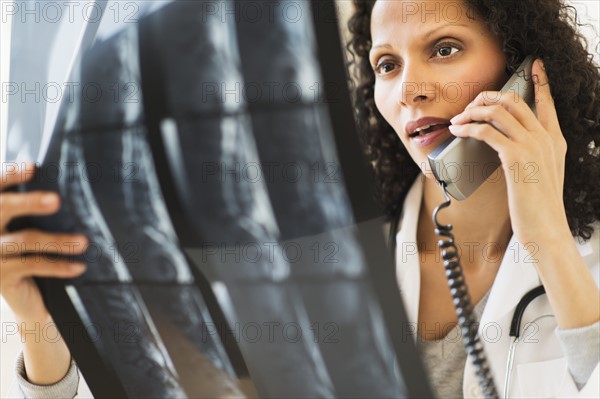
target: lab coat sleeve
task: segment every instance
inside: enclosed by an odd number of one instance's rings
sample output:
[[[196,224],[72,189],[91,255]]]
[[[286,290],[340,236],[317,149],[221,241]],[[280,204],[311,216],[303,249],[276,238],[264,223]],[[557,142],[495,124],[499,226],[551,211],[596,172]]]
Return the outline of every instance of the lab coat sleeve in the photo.
[[[9,393],[9,398],[26,399],[24,398],[39,399],[68,398],[73,398],[77,395],[77,391],[79,382],[79,375],[77,367],[74,361],[72,361],[69,370],[63,379],[52,385],[36,385],[27,381],[26,377],[24,361],[22,351],[17,358],[16,367],[16,379],[13,384]]]
[[[594,398],[596,399],[600,397],[600,372],[599,365],[597,364],[587,382],[580,390],[570,374],[565,376],[562,383],[559,391],[557,397],[562,398],[571,398],[575,399],[584,398]]]

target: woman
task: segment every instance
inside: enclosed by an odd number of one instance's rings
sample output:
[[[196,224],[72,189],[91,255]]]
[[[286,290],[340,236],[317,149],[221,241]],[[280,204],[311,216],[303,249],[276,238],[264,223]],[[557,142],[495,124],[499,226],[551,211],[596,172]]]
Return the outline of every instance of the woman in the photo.
[[[587,147],[592,140],[600,141],[598,96],[600,89],[598,70],[590,63],[571,26],[559,17],[561,8],[559,2],[493,2],[489,3],[379,1],[357,2],[357,10],[350,24],[354,37],[352,43],[361,82],[356,93],[358,115],[366,134],[364,138],[380,184],[380,198],[392,218],[404,210],[398,238],[398,275],[410,317],[419,324],[417,332],[427,360],[434,359],[440,346],[429,346],[450,335],[455,318],[436,250],[430,214],[443,198],[427,167],[426,154],[450,134],[484,140],[498,151],[502,160],[501,177],[487,182],[467,200],[455,203],[442,213],[443,223],[453,223],[459,246],[463,249],[463,265],[473,300],[491,326],[500,326],[501,339],[483,336],[496,382],[502,382],[507,324],[515,304],[531,282],[545,284],[548,298],[538,298],[525,318],[538,328],[530,343],[524,341],[517,350],[515,378],[509,396],[592,396],[597,373],[598,336],[599,294],[592,273],[597,276],[598,243],[599,189],[591,183],[599,180],[597,149]],[[21,321],[28,323],[51,321],[30,278],[35,275],[74,276],[84,271],[78,267],[41,262],[26,264],[20,262],[20,252],[14,251],[2,263],[2,293]],[[64,345],[26,341],[24,351],[26,377],[32,384],[55,384],[44,389],[62,390],[73,386],[68,352]],[[2,193],[2,242],[80,241],[82,251],[85,238],[41,234],[9,235],[4,229],[11,218],[23,214],[47,214],[59,208],[56,196],[44,206],[39,193],[22,195]],[[534,64],[538,118],[511,97],[477,93],[500,88],[520,60],[528,53],[543,59],[552,81],[552,92],[541,63]],[[436,367],[428,366],[438,396],[474,396],[478,394],[472,371],[468,367],[462,379],[466,355],[454,348]],[[407,123],[429,116],[443,119],[433,133],[440,135],[429,144],[406,131]],[[537,165],[536,184],[526,184],[527,163]],[[23,374],[20,387],[30,395],[45,388],[27,384]],[[550,340],[557,325],[561,347],[554,348]],[[444,127],[470,103],[469,110],[453,122],[452,132]],[[4,181],[4,188],[24,178],[17,174]],[[416,257],[408,250],[412,242],[418,244],[419,252]],[[575,243],[573,235],[587,240],[588,246]],[[482,252],[483,248],[499,249],[501,255]],[[458,97],[450,87],[461,87]],[[522,257],[539,261],[534,264],[525,262]],[[508,253],[517,248],[532,251]],[[523,249],[514,243],[532,244]],[[474,124],[470,121],[486,121],[490,124]],[[447,344],[462,344],[455,338]]]
[[[557,397],[598,396],[598,376],[600,297],[598,289],[600,206],[600,169],[599,150],[590,142],[600,143],[600,78],[560,1],[355,1],[356,10],[349,23],[356,76],[359,81],[355,91],[356,108],[364,142],[378,182],[378,196],[390,219],[401,217],[396,256],[399,282],[410,320],[417,323],[417,336],[434,389],[439,397],[480,396],[472,367],[465,364],[466,354],[453,328],[457,321],[437,247],[431,215],[435,207],[445,199],[429,167],[427,154],[453,135],[481,140],[498,152],[502,165],[472,196],[440,212],[441,222],[453,225],[465,275],[477,316],[481,316],[482,338],[498,390],[502,394],[509,339],[510,320],[518,300],[530,289],[542,283],[548,294],[533,301],[523,322],[532,321],[532,342],[524,341],[517,349],[508,396]],[[533,66],[537,117],[521,98],[497,92],[527,55],[538,57]]]

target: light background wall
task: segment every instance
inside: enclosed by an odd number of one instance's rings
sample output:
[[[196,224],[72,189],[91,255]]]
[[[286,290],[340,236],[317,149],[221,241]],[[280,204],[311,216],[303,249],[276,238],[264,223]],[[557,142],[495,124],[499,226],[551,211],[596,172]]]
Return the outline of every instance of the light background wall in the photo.
[[[13,379],[14,360],[20,349],[20,340],[17,334],[11,332],[14,325],[14,319],[7,305],[2,298],[0,309],[0,323],[1,327],[0,342],[0,397],[5,399]],[[596,62],[600,63],[598,51],[600,24],[600,1],[594,0],[567,1],[576,8],[580,22],[587,25],[580,28],[581,32],[587,37],[589,44],[589,52],[594,54]],[[4,90],[4,83],[8,81],[9,72],[8,67],[8,60],[10,44],[10,35],[11,19],[3,14],[6,4],[12,1],[0,0],[0,9],[2,13],[0,17],[0,77],[2,84],[2,90]],[[3,150],[6,136],[6,119],[7,105],[3,99],[0,103],[0,162],[4,162]],[[343,21],[351,14],[351,0],[337,0],[338,9]],[[88,397],[92,396],[84,383],[80,388],[80,397]],[[347,35],[344,22],[341,27],[343,34]]]

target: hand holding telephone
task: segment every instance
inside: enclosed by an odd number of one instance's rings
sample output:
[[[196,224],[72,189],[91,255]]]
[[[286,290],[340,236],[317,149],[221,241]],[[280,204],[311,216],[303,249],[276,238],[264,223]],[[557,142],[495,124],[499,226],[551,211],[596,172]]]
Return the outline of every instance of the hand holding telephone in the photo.
[[[501,164],[497,152],[484,142],[476,139],[452,137],[444,142],[428,155],[430,165],[434,175],[439,182],[445,184],[446,191],[457,200],[463,200],[470,196]],[[531,72],[534,58],[528,55],[500,91],[517,93],[526,102],[535,113],[535,106],[534,89]]]

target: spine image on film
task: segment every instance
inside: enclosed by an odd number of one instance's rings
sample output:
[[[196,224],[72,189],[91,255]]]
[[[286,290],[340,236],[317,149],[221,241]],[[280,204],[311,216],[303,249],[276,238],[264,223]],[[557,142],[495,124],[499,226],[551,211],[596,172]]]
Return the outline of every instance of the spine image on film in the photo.
[[[326,18],[334,9],[332,1],[283,1],[254,5],[259,13],[248,19],[247,1],[163,1],[159,6],[144,6],[145,13],[133,23],[119,25],[104,18],[95,27],[90,23],[68,79],[86,88],[93,87],[98,95],[91,97],[89,91],[75,91],[74,97],[63,99],[47,150],[32,182],[20,186],[20,191],[49,190],[60,193],[62,208],[53,216],[20,218],[9,226],[13,230],[31,226],[54,232],[79,232],[90,238],[86,253],[76,258],[87,264],[86,272],[75,279],[37,279],[46,304],[93,394],[98,397],[306,397],[424,397],[430,392],[413,341],[400,339],[399,328],[406,320],[374,200],[356,195],[356,185],[369,186],[365,159],[343,146],[359,147],[349,97],[337,21]],[[335,87],[344,102],[327,103],[325,87]],[[242,381],[249,381],[251,395],[242,388]],[[83,334],[67,334],[75,325]]]

